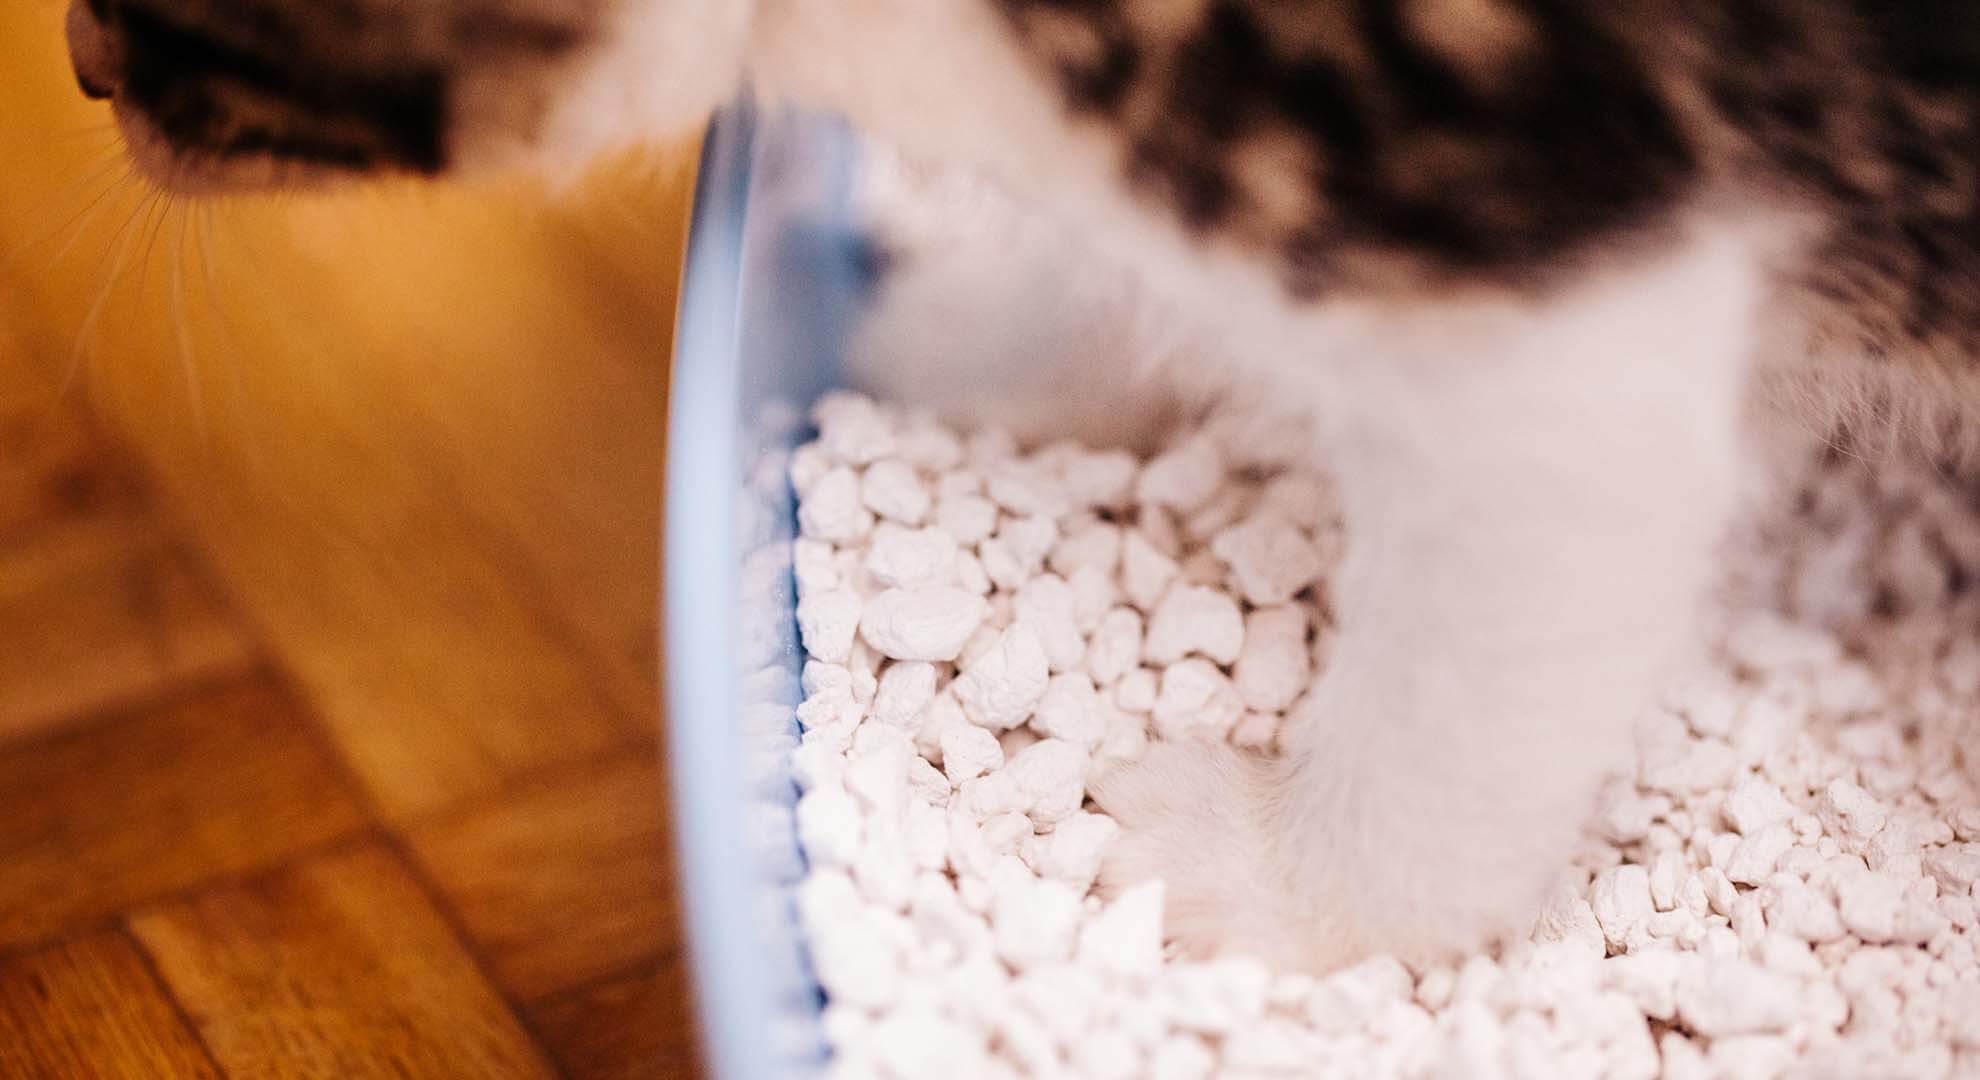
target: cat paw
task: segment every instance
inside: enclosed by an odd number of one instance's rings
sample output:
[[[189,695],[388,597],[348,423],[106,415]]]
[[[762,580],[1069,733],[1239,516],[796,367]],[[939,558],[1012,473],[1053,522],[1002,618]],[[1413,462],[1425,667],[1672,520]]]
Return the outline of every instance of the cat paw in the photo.
[[[1093,801],[1122,827],[1102,864],[1099,888],[1107,896],[1153,878],[1164,882],[1166,936],[1173,954],[1196,961],[1231,954],[1247,955],[1279,967],[1326,971],[1361,958],[1345,937],[1327,932],[1317,909],[1320,897],[1294,883],[1289,861],[1282,856],[1283,839],[1273,834],[1275,802],[1289,774],[1285,764],[1237,752],[1224,744],[1192,741],[1153,744],[1139,761],[1109,771],[1091,785]]]

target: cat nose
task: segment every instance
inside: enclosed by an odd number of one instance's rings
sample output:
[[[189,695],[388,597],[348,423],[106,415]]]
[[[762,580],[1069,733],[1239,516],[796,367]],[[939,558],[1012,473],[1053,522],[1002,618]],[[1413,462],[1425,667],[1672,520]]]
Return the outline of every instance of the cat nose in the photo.
[[[114,33],[91,0],[71,0],[66,19],[66,35],[73,67],[79,87],[87,97],[97,100],[107,99],[113,96],[120,82],[121,48]]]

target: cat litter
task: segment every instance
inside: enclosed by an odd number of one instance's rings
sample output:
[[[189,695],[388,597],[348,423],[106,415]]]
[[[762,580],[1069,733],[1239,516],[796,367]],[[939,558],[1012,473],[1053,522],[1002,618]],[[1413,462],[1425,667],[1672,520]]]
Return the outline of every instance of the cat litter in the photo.
[[[1965,582],[1980,565],[1980,509],[1929,469],[1812,467],[1796,506],[1733,543],[1710,659],[1676,682],[1639,724],[1640,764],[1608,787],[1582,852],[1523,941],[1451,966],[1418,971],[1381,956],[1323,978],[1276,972],[1249,958],[1187,963],[1164,956],[1162,883],[1149,881],[1104,902],[1091,890],[1116,824],[1084,803],[1086,781],[1140,755],[1152,739],[1219,739],[1271,753],[1280,723],[1328,657],[1327,578],[1343,547],[1324,476],[1236,460],[1213,431],[1188,433],[1148,460],[1061,442],[1025,450],[995,430],[964,435],[849,393],[818,403],[819,438],[791,457],[801,532],[794,552],[805,663],[797,822],[810,867],[797,903],[822,986],[835,1075],[847,1077],[1723,1077],[1980,1077],[1979,801],[1965,755],[1980,744],[1980,593]]]

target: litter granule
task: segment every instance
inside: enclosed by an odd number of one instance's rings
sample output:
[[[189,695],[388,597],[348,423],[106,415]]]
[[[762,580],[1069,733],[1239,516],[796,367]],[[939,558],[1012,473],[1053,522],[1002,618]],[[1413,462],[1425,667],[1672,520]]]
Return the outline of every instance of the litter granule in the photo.
[[[1151,739],[1215,738],[1270,753],[1281,721],[1326,662],[1332,626],[1325,583],[1343,544],[1323,475],[1249,460],[1214,428],[1188,433],[1148,460],[1059,442],[1025,451],[994,429],[967,435],[846,393],[817,405],[818,437],[789,460],[801,508],[794,560],[805,649],[797,824],[810,869],[798,893],[840,1077],[1771,1077],[1980,1077],[1980,962],[1975,961],[1980,802],[1964,762],[1980,741],[1980,641],[1980,511],[1967,493],[1926,469],[1814,467],[1795,509],[1734,544],[1712,657],[1678,682],[1639,724],[1640,765],[1610,785],[1583,851],[1523,943],[1419,972],[1382,957],[1320,979],[1236,957],[1202,964],[1165,958],[1159,881],[1102,901],[1090,891],[1116,824],[1083,803],[1088,778],[1140,756]]]

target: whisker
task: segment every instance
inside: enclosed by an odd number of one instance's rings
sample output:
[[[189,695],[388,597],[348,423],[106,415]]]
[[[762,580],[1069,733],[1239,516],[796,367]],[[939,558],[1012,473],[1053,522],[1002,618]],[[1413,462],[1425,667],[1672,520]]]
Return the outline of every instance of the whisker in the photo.
[[[88,226],[95,218],[103,206],[108,205],[104,200],[114,192],[127,187],[133,176],[128,165],[124,172],[110,181],[82,212],[82,220],[76,222],[69,238],[51,257],[48,264],[51,268],[57,266],[81,237],[87,233]]]
[[[118,162],[113,159],[92,170],[88,175],[49,194],[36,207],[25,214],[23,219],[31,219],[50,207],[58,200],[81,191],[83,194],[103,179],[114,175]],[[34,248],[51,240],[75,221],[73,215],[69,220],[33,238],[24,240],[11,248],[0,262],[0,270],[10,269],[15,261]],[[78,211],[76,217],[84,211]]]
[[[281,279],[271,273],[268,266],[263,260],[255,245],[249,242],[249,234],[244,234],[230,225],[232,240],[231,248],[245,256],[250,265],[249,279],[259,284],[263,295],[269,298],[271,305],[282,304],[282,294],[272,283]]]
[[[135,235],[129,231],[144,210],[159,195],[154,190],[143,197],[114,236],[98,263],[97,273],[101,273],[104,262],[116,254],[110,275],[105,278],[79,327],[77,339],[58,391],[65,400],[72,391],[75,378],[82,368],[86,349],[92,339],[97,324],[123,272],[130,244]]]
[[[242,407],[229,417],[232,422],[229,433],[238,443],[245,462],[252,474],[262,481],[265,497],[301,518],[314,520],[315,515],[293,495],[293,487],[267,465],[273,456],[266,448],[281,441],[282,433],[265,425],[269,417],[263,410]],[[201,204],[198,223],[201,232],[202,272],[210,296],[216,299],[210,306],[232,358],[225,371],[229,390],[235,402],[247,402],[248,391],[242,377],[248,360],[241,344],[244,340],[219,298],[227,295],[214,275],[215,256],[223,251],[240,251],[243,245],[238,241],[223,249],[214,225],[214,218],[224,216],[209,204]],[[327,536],[335,532],[326,524],[317,525]],[[237,286],[242,275],[235,275],[229,280]],[[249,274],[265,283],[264,274]]]
[[[194,245],[207,298],[206,309],[212,316],[220,337],[223,351],[219,370],[226,395],[237,406],[246,399],[246,391],[240,379],[244,363],[240,340],[224,303],[226,296],[214,272],[214,261],[217,249],[212,228],[213,208],[210,202],[199,202],[192,207],[195,228]],[[251,409],[236,409],[242,418],[241,433],[250,442],[257,441],[249,418],[256,414]]]
[[[145,190],[131,209],[124,222],[113,235],[92,272],[92,276],[100,276],[115,253],[116,257],[111,276],[105,283],[112,282],[122,273],[124,249],[127,245],[126,237],[145,209],[157,195],[156,191]]]
[[[239,357],[238,343],[221,299],[224,295],[213,273],[213,253],[216,247],[212,230],[212,210],[210,204],[201,203],[194,206],[198,230],[195,238],[202,278],[207,292],[209,307],[218,322],[223,337],[227,339],[237,361]]]
[[[130,319],[126,326],[134,326],[142,314],[149,273],[153,262],[152,257],[157,238],[163,223],[173,204],[175,197],[168,192],[160,192],[161,197],[152,215],[148,218],[145,227],[148,231],[138,262],[139,275],[136,293],[130,311]]]
[[[171,250],[171,292],[175,335],[183,375],[186,381],[194,428],[203,442],[207,437],[200,385],[197,379],[185,309],[184,268],[188,211],[181,207],[177,245]]]

